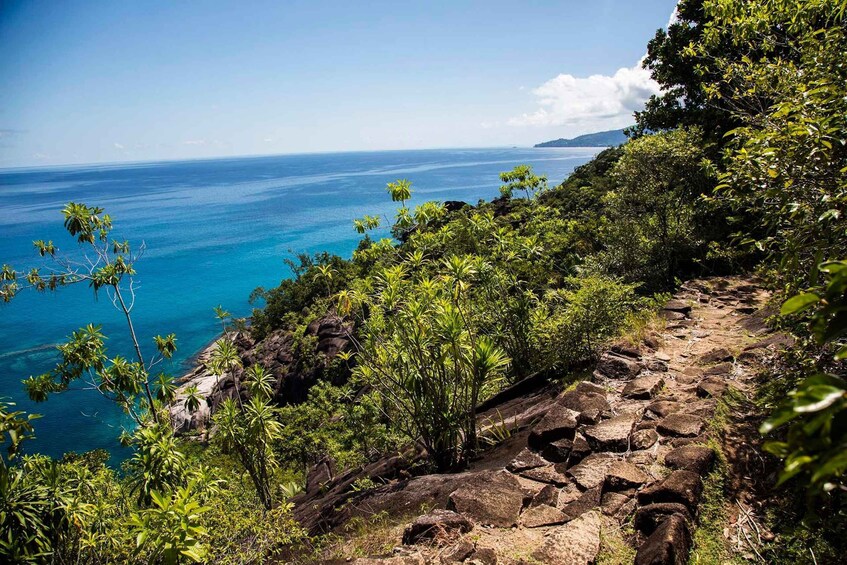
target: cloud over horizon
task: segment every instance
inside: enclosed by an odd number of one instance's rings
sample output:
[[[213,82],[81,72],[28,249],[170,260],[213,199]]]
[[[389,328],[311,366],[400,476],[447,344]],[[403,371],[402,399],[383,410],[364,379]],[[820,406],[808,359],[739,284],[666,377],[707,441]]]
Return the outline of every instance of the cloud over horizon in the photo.
[[[634,67],[618,69],[612,76],[598,74],[583,78],[563,73],[549,80],[531,91],[537,98],[538,110],[508,119],[507,123],[512,126],[553,126],[574,125],[589,123],[595,126],[606,124],[612,127],[631,120],[634,111],[642,109],[645,102],[650,96],[660,92],[660,86],[651,79],[649,71],[642,68],[640,60]]]
[[[643,109],[645,103],[652,95],[661,93],[661,88],[650,76],[650,72],[641,66],[646,54],[632,68],[621,67],[611,76],[598,74],[583,78],[563,73],[549,80],[531,91],[536,97],[539,108],[533,112],[510,118],[506,123],[511,126],[569,126],[579,125],[589,129],[605,126],[611,128],[631,124],[633,112]],[[674,7],[665,26],[665,30],[678,21],[677,7]]]

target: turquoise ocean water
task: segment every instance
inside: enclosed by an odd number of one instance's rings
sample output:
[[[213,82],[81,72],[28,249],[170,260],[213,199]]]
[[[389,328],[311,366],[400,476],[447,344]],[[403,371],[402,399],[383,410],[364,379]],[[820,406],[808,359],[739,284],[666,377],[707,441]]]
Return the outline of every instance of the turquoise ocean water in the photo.
[[[136,264],[137,300],[133,314],[140,340],[150,354],[154,334],[177,333],[179,350],[165,370],[176,376],[186,369],[192,355],[214,338],[219,328],[211,308],[219,304],[240,317],[249,313],[248,295],[257,286],[273,287],[290,274],[283,262],[291,253],[329,251],[349,258],[360,237],[352,229],[352,220],[365,214],[393,215],[395,207],[385,192],[385,183],[404,177],[413,182],[413,205],[426,200],[461,200],[471,203],[498,196],[498,173],[525,162],[557,184],[599,150],[589,148],[552,148],[544,149],[461,149],[319,154],[153,163],[0,170],[0,261],[21,270],[40,264],[31,242],[36,239],[53,240],[60,250],[75,252],[77,246],[63,229],[60,211],[69,200],[102,207],[114,218],[113,236],[146,246],[142,259]],[[48,294],[24,292],[9,304],[0,304],[0,395],[18,402],[18,408],[44,415],[35,422],[37,437],[27,449],[58,457],[65,452],[102,448],[111,451],[113,465],[129,455],[116,441],[122,425],[128,424],[115,406],[81,384],[38,405],[26,399],[20,380],[50,370],[57,360],[55,345],[85,323],[103,324],[110,354],[132,355],[124,321],[104,294],[95,300],[89,288],[75,287]]]

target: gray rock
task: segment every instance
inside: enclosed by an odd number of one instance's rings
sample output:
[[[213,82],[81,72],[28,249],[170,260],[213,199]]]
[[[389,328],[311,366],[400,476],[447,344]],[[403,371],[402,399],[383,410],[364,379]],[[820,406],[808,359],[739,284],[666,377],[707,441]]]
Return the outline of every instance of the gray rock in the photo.
[[[563,463],[567,461],[570,455],[573,445],[573,441],[566,439],[562,439],[550,443],[544,446],[541,450],[541,455],[547,460],[556,463]]]
[[[407,545],[415,544],[422,540],[427,540],[446,535],[455,535],[470,531],[473,527],[473,523],[464,516],[453,511],[436,509],[428,514],[419,517],[406,527],[403,536],[403,543]]]
[[[608,453],[597,453],[589,455],[583,459],[583,461],[567,470],[567,474],[583,489],[590,489],[599,486],[604,482],[607,470],[618,460],[614,456]]]
[[[702,365],[711,365],[717,363],[728,361],[732,361],[733,357],[732,353],[726,348],[721,347],[713,349],[706,353],[701,355],[697,358],[697,362]]]
[[[665,465],[673,469],[690,471],[702,476],[709,471],[715,459],[715,453],[711,448],[700,446],[691,445],[677,448],[668,453],[664,458]]]
[[[726,375],[732,373],[734,366],[732,363],[726,362],[728,363],[722,363],[708,368],[703,371],[703,374],[708,376],[713,375]]]
[[[654,532],[659,525],[672,515],[678,515],[684,518],[689,524],[693,524],[693,516],[685,505],[678,503],[656,503],[640,507],[636,512],[633,522],[635,529],[644,535],[648,536]]]
[[[638,493],[638,500],[641,505],[670,502],[683,504],[691,511],[695,513],[703,487],[701,477],[694,472],[682,470],[676,470],[662,480],[645,488]]]
[[[594,424],[603,418],[607,418],[611,416],[611,408],[606,398],[606,394],[586,391],[573,390],[565,393],[560,397],[559,402],[564,406],[579,413],[577,419],[579,423]]]
[[[556,486],[549,484],[545,486],[536,494],[531,502],[530,506],[547,505],[557,507],[559,498],[559,490]]]
[[[516,473],[525,470],[548,465],[550,463],[536,453],[528,448],[523,448],[506,467],[511,472]]]
[[[648,449],[654,445],[658,441],[659,437],[656,431],[652,429],[642,429],[633,433],[630,439],[630,442],[633,449],[640,450]]]
[[[661,420],[657,425],[657,431],[664,435],[687,437],[691,437],[699,435],[705,427],[705,423],[702,418],[690,414],[674,413]]]
[[[688,560],[688,555],[691,545],[691,536],[685,519],[678,515],[672,515],[659,526],[638,549],[634,562],[635,565],[685,565]]]
[[[589,565],[594,563],[600,550],[600,536],[601,522],[600,515],[596,512],[589,512],[584,515],[555,530],[547,537],[542,545],[532,553],[532,558],[542,563],[576,565]]]
[[[539,423],[534,426],[528,439],[529,446],[537,450],[541,449],[546,445],[554,441],[565,439],[573,440],[578,424],[576,418],[579,414],[561,405],[556,405],[549,410]]]
[[[520,519],[523,526],[529,528],[533,528],[565,523],[568,519],[564,513],[553,506],[545,505],[533,506],[524,511]]]
[[[663,310],[678,312],[685,314],[689,314],[692,309],[691,305],[687,302],[677,299],[671,299],[664,305]]]
[[[664,400],[656,400],[648,405],[645,410],[647,412],[652,413],[662,418],[667,416],[672,413],[680,410],[682,406],[676,402]]]
[[[631,358],[611,353],[606,353],[600,359],[597,364],[597,370],[601,375],[611,379],[626,380],[634,378],[639,374],[643,367],[642,363]]]
[[[611,466],[607,471],[604,487],[604,491],[620,491],[632,488],[637,488],[651,480],[651,478],[636,466],[631,463],[624,461],[618,461]]]
[[[565,505],[561,508],[561,512],[570,520],[574,519],[584,514],[589,511],[599,507],[601,503],[602,488],[598,486],[587,490],[583,493],[575,500]]]
[[[603,421],[598,424],[585,428],[582,432],[591,447],[597,451],[626,451],[629,446],[629,437],[637,418],[636,414],[623,414],[616,417]]]
[[[546,465],[546,466],[529,469],[520,472],[519,475],[526,478],[537,481],[561,486],[569,482],[567,476],[558,470],[555,465]]]
[[[705,378],[698,384],[697,391],[698,396],[703,397],[711,397],[718,398],[724,394],[728,387],[726,380],[720,377],[714,376],[710,376]]]
[[[510,527],[516,524],[521,509],[523,505],[524,493],[517,478],[506,471],[498,472],[482,473],[472,477],[464,484],[449,495],[448,509],[452,510],[465,515],[478,523],[500,527]]]
[[[580,381],[574,389],[576,392],[585,393],[589,393],[606,394],[606,389],[598,384],[593,383],[589,381]]]
[[[652,374],[636,378],[628,383],[624,388],[621,394],[626,398],[641,399],[648,399],[654,397],[663,386],[665,382],[663,378],[658,375]]]

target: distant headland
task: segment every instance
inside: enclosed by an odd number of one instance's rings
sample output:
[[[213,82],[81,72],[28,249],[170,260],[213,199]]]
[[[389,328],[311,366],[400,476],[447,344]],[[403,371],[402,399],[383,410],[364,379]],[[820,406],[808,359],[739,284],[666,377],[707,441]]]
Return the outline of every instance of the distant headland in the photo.
[[[546,147],[605,147],[616,146],[624,143],[627,139],[623,129],[618,129],[582,135],[569,139],[562,138],[537,144],[533,146],[537,148]]]

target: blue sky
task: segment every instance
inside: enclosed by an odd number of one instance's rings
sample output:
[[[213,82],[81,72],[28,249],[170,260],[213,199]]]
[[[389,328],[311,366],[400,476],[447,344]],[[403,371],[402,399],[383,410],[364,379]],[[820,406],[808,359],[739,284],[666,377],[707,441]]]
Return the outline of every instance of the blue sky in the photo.
[[[419,2],[159,1],[0,1],[0,167],[307,152],[446,147],[524,146],[548,139],[629,125],[632,113],[656,87],[637,65],[656,29],[667,24],[676,0]]]

